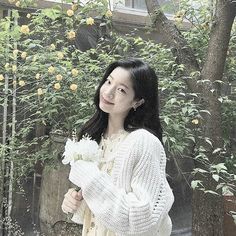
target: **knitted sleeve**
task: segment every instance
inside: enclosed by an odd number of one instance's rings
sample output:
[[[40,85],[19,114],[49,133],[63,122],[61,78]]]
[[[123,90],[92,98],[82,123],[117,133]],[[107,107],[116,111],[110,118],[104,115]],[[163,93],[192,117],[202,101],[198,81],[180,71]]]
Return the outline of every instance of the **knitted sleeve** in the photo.
[[[79,161],[75,171],[70,175],[69,179],[76,184],[78,179],[83,192],[83,196],[89,207],[97,219],[105,226],[119,235],[144,235],[153,235],[158,232],[163,216],[167,215],[173,202],[173,196],[171,191],[167,191],[169,186],[166,180],[165,173],[166,158],[164,150],[159,140],[154,136],[148,132],[134,131],[133,139],[133,143],[129,145],[129,150],[124,158],[135,159],[135,166],[133,166],[133,171],[131,181],[131,187],[132,191],[126,193],[125,189],[115,186],[112,181],[110,176],[104,172],[99,171],[94,164],[83,161]],[[126,172],[121,175],[125,178]]]

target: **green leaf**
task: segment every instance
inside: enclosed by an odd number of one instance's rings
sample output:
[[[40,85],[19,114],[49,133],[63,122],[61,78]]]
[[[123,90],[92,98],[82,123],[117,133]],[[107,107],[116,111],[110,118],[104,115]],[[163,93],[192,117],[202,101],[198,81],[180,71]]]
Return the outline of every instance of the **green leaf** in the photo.
[[[19,14],[18,10],[12,10],[12,17],[15,18],[19,18]]]
[[[201,110],[198,112],[202,113],[200,112],[207,113],[210,115],[212,114],[207,110]]]
[[[225,184],[221,183],[216,186],[216,190],[217,190],[223,187],[224,185]]]
[[[222,84],[225,83],[224,81],[220,80],[215,80],[214,82]]]
[[[199,186],[197,185],[203,185],[201,183],[203,182],[199,180],[193,180],[191,183],[191,185],[192,189],[196,189],[195,188]]]
[[[53,20],[56,20],[61,14],[62,13],[58,10],[54,9],[50,8],[52,9],[44,9],[42,10],[42,14]]]
[[[236,212],[230,211],[231,215],[233,218],[235,224],[236,226]]]
[[[216,165],[212,165],[212,168],[216,169],[217,173],[224,172],[221,170],[227,170],[227,166],[226,168],[225,163],[220,163]]]
[[[172,98],[168,101],[172,104],[175,103],[177,101],[176,98]]]
[[[164,121],[166,124],[167,126],[169,124],[169,120],[171,120],[167,117],[164,117]]]
[[[183,113],[185,114],[188,110],[188,108],[187,107],[183,107],[182,110]]]
[[[205,190],[204,193],[211,193],[209,194],[219,195],[217,192],[210,190]]]
[[[223,186],[222,189],[222,194],[225,195],[233,196],[234,195],[233,192],[232,192],[230,187],[228,186]]]
[[[213,147],[212,143],[209,138],[205,138],[205,141],[209,144],[211,144],[209,145]]]
[[[213,174],[212,177],[217,183],[219,180],[219,175],[215,174]]]
[[[167,139],[166,135],[165,137],[164,135],[162,139],[164,144],[166,143]],[[235,175],[235,177],[236,177],[236,176]]]
[[[194,171],[197,172],[203,173],[207,173],[209,172],[205,170],[200,168],[195,168]]]
[[[195,138],[190,136],[191,137],[186,137],[191,140],[195,143]]]
[[[212,153],[214,154],[222,150],[221,148],[216,148]]]

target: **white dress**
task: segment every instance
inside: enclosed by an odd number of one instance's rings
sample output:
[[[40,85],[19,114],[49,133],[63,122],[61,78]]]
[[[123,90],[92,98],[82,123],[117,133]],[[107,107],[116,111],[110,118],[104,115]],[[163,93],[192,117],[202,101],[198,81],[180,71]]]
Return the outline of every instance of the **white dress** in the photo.
[[[102,135],[100,146],[103,151],[103,153],[102,158],[100,162],[99,169],[106,172],[110,175],[111,173],[114,162],[114,159],[113,154],[114,154],[116,150],[128,134],[128,132],[122,130],[122,131],[118,132],[118,134],[115,134],[108,138],[104,138]],[[83,227],[82,236],[115,236],[115,233],[109,230],[105,227],[97,220],[96,219],[90,209],[86,205],[83,223]]]

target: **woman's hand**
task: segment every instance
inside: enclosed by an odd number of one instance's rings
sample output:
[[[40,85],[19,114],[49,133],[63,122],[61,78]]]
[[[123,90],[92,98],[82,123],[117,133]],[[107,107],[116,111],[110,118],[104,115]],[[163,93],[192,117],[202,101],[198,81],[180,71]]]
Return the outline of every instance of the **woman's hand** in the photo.
[[[82,199],[83,201],[82,190],[80,190],[77,192],[75,188],[70,188],[66,194],[64,195],[64,199],[61,207],[63,212],[67,214],[70,213],[75,213],[78,209],[80,206]]]

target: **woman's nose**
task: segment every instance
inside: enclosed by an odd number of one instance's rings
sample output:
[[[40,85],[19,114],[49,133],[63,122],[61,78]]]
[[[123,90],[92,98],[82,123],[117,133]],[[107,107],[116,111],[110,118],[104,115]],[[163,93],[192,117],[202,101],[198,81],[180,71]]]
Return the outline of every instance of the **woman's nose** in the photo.
[[[113,99],[114,97],[114,89],[108,89],[105,91],[105,95],[110,99]]]

